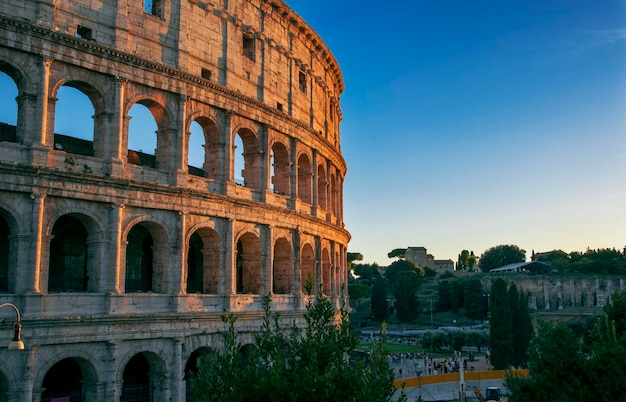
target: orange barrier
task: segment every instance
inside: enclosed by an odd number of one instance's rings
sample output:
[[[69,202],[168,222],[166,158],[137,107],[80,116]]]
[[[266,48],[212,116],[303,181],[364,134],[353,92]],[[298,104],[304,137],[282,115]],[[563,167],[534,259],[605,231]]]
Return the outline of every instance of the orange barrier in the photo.
[[[454,373],[438,374],[421,376],[419,377],[412,377],[395,380],[394,384],[397,389],[418,387],[428,385],[460,381],[460,373],[456,372]],[[514,370],[496,370],[478,371],[464,372],[464,378],[465,382],[470,381],[493,380],[504,380],[505,376],[509,374],[525,377],[529,376],[529,370],[525,369],[516,369]]]

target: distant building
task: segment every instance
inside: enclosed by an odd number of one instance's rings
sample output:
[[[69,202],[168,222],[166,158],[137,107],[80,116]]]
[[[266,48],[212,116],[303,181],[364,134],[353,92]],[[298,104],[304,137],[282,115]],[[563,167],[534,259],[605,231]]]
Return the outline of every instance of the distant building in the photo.
[[[516,272],[522,272],[535,274],[542,273],[549,273],[550,269],[549,265],[542,262],[536,261],[532,261],[530,262],[524,262],[509,264],[498,268],[492,269],[488,272],[491,274],[497,273]]]
[[[428,254],[426,247],[408,247],[405,254],[405,259],[412,262],[421,267],[429,267],[435,270],[439,274],[443,273],[447,271],[454,271],[454,261],[449,259],[445,260],[436,260],[432,254]]]

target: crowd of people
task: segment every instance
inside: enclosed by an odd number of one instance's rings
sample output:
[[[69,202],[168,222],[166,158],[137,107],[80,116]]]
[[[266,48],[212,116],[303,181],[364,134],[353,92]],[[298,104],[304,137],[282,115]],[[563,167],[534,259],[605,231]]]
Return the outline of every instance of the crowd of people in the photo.
[[[451,356],[446,357],[434,358],[430,353],[422,352],[417,352],[395,353],[389,354],[389,364],[394,370],[396,378],[404,378],[417,376],[459,372],[462,364],[465,371],[473,371],[477,359],[472,351],[462,354],[460,351],[454,350]],[[414,338],[400,338],[396,340],[389,338],[388,343],[415,344],[419,344],[418,340]]]

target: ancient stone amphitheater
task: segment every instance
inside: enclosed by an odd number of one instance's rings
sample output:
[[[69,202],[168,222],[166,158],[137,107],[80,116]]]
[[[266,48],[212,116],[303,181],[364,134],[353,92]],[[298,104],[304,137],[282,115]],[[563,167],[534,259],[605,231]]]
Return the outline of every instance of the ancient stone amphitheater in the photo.
[[[342,189],[347,167],[340,151],[339,125],[342,117],[339,100],[344,84],[336,60],[317,34],[281,0],[5,0],[0,3],[0,74],[10,85],[0,88],[0,96],[15,102],[14,120],[0,122],[0,303],[12,303],[20,310],[24,350],[7,349],[16,315],[12,308],[0,308],[0,401],[192,401],[187,380],[199,355],[221,347],[222,315],[234,313],[244,342],[250,342],[262,319],[261,297],[271,293],[274,307],[289,322],[302,319],[308,286],[322,290],[338,307],[347,279],[346,247],[350,237],[343,224]],[[60,120],[74,117],[57,113],[67,88],[79,94],[94,110],[83,137],[54,131]],[[146,107],[156,128],[144,133],[131,131],[131,107]],[[191,126],[200,127],[200,145],[193,145]],[[191,164],[191,154],[201,154],[201,163]],[[156,148],[132,146],[144,142]]]

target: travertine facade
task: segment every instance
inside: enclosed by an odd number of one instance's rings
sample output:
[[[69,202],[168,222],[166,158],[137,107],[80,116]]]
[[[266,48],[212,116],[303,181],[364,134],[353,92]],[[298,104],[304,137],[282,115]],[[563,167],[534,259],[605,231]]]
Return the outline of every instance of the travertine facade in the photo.
[[[272,293],[273,306],[289,322],[300,319],[305,308],[305,282],[323,290],[337,305],[347,279],[345,255],[349,236],[343,225],[342,192],[346,166],[339,147],[340,97],[344,87],[338,64],[317,34],[281,0],[12,0],[0,2],[0,72],[9,76],[16,89],[16,122],[0,124],[0,301],[16,304],[22,313],[24,351],[0,349],[0,401],[44,401],[71,395],[73,401],[190,401],[186,378],[199,354],[221,347],[221,315],[235,313],[244,340],[250,341],[261,320],[261,296]],[[86,140],[54,132],[58,92],[62,87],[73,87],[88,97],[94,109],[93,135]],[[135,103],[148,107],[157,125],[155,153],[129,149],[129,111]],[[188,167],[190,125],[198,122],[204,134],[204,161],[202,166]],[[0,310],[0,347],[9,343],[13,310]],[[236,182],[235,157],[243,153],[243,182]],[[234,146],[240,138],[243,150]]]

